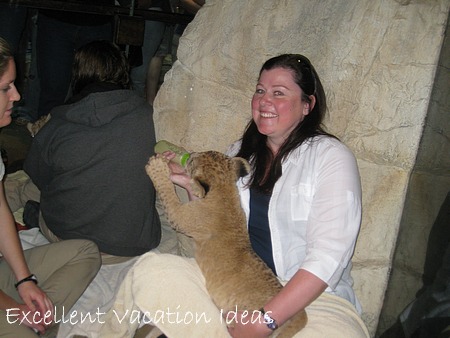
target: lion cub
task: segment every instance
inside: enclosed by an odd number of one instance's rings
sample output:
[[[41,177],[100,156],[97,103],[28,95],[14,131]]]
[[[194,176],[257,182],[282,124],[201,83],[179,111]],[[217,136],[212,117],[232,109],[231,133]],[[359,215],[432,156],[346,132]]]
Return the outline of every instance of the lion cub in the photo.
[[[236,184],[237,180],[250,172],[250,166],[247,161],[241,158],[231,158],[219,152],[209,151],[191,154],[186,167],[187,172],[191,177],[192,190],[199,199],[182,204],[176,194],[173,183],[169,179],[170,172],[167,164],[167,160],[161,157],[151,157],[146,167],[146,172],[150,177],[165,209],[169,222],[173,228],[193,238],[195,245],[195,258],[205,278],[208,291],[212,299],[219,309],[228,310],[247,310],[251,313],[262,308],[267,301],[280,291],[282,286],[272,271],[254,252],[249,239],[245,214],[241,207],[239,194]],[[279,337],[291,337],[305,326],[307,319],[303,310],[273,333]]]

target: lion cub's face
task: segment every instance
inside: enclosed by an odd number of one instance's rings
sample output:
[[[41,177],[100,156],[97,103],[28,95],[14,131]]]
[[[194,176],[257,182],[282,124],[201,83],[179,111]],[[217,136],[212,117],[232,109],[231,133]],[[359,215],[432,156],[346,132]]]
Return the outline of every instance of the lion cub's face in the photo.
[[[203,196],[214,186],[225,184],[235,184],[238,179],[247,175],[250,171],[250,165],[245,159],[237,157],[230,157],[217,151],[208,151],[204,152],[192,153],[187,163],[186,170],[193,180],[193,184],[198,184],[203,188],[204,192]]]

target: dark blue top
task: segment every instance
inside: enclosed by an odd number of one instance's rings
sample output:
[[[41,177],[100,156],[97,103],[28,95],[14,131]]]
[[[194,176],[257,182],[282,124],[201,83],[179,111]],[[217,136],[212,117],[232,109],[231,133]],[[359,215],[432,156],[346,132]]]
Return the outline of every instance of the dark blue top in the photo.
[[[274,265],[272,249],[271,237],[268,218],[268,209],[271,196],[270,194],[265,194],[252,188],[250,190],[250,214],[248,228],[251,244],[254,250],[258,255],[272,270],[276,275],[275,265]]]

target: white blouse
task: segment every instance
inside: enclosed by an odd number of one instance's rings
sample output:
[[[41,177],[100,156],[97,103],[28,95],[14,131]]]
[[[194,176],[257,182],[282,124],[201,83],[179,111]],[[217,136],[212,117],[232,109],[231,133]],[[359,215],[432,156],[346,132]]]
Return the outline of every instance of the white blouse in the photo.
[[[268,213],[274,261],[278,277],[285,284],[300,269],[307,270],[328,284],[327,292],[335,294],[348,300],[360,311],[360,306],[352,289],[351,262],[361,221],[361,189],[359,173],[355,157],[345,145],[336,139],[326,136],[318,136],[306,142],[291,153],[282,165],[282,175],[276,183],[273,190]],[[245,186],[248,176],[238,182],[242,205],[248,221],[250,192]],[[230,147],[228,154],[232,156],[239,150],[240,141]]]

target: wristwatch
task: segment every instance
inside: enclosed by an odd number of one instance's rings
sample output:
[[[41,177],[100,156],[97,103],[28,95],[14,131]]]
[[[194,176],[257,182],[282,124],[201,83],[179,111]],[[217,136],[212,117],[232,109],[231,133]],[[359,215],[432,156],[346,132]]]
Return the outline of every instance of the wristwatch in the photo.
[[[278,324],[277,324],[275,319],[272,318],[269,314],[265,312],[264,308],[261,308],[260,311],[263,315],[264,322],[267,326],[267,327],[273,331],[277,329],[278,328]]]
[[[37,285],[38,283],[37,277],[33,274],[31,274],[31,275],[25,278],[24,278],[16,283],[15,284],[15,288],[17,289],[20,284],[31,281],[32,282]]]

